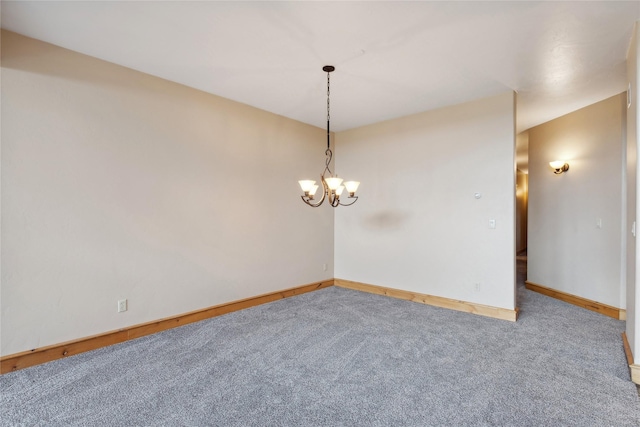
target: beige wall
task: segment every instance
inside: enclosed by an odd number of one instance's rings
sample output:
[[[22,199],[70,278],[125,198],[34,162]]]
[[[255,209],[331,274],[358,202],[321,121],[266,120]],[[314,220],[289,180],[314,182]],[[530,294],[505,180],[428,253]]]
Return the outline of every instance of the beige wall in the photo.
[[[621,94],[529,130],[529,187],[528,280],[541,285],[617,307],[626,308],[620,291],[624,288],[623,271],[623,158],[622,149],[624,145],[623,136],[625,99]],[[556,176],[548,164],[554,160],[566,160],[570,166],[569,172]],[[598,219],[603,226],[598,227]]]
[[[510,309],[515,307],[514,233],[515,165],[514,94],[509,92],[498,96],[393,120],[339,133],[337,137],[337,165],[341,173],[361,180],[360,199],[352,208],[336,210],[335,243],[335,273],[338,278]],[[489,219],[496,219],[496,229],[489,229]],[[481,193],[481,198],[475,198],[475,193]]]
[[[2,177],[1,186],[2,220],[1,355],[8,354],[91,335],[235,300],[333,277],[333,212],[328,206],[312,210],[300,201],[297,180],[323,169],[325,139],[323,130],[34,40],[2,32]],[[128,298],[129,311],[116,313],[117,299]]]

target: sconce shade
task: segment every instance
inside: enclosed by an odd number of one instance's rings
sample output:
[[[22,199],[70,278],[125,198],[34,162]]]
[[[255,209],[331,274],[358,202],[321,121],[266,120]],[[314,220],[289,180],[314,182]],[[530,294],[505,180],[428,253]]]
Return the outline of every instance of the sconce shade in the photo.
[[[356,181],[348,181],[343,183],[347,191],[351,194],[355,193],[357,190],[359,186],[360,182]]]
[[[307,193],[311,193],[311,191],[315,185],[315,181],[311,180],[302,180],[298,181],[301,188],[303,192]]]
[[[341,185],[343,180],[342,178],[334,177],[330,177],[325,179],[326,182],[330,190],[337,190]]]
[[[561,174],[569,170],[569,164],[565,162],[567,161],[561,160],[557,160],[549,163],[550,167],[554,169],[554,173],[557,174]]]

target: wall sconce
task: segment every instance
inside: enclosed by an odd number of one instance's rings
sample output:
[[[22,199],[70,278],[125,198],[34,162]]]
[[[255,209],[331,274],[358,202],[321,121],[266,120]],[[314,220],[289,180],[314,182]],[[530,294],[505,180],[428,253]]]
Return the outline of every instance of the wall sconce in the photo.
[[[569,170],[569,164],[567,163],[563,160],[557,160],[549,163],[549,164],[554,171],[555,174],[561,174]]]

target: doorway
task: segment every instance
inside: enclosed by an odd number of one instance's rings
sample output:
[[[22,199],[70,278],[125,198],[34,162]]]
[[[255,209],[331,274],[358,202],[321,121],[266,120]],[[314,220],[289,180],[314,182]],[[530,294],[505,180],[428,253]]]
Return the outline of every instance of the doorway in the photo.
[[[515,211],[516,215],[515,224],[516,282],[516,305],[518,305],[519,295],[524,291],[527,278],[527,257],[528,235],[528,144],[529,140],[527,131],[516,135],[516,175],[515,198]]]

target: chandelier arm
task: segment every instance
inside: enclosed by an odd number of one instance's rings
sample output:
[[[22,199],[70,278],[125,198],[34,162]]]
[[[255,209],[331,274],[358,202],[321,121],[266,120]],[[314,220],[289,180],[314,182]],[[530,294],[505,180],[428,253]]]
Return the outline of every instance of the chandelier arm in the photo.
[[[327,171],[331,177],[333,174],[329,166],[331,162],[333,154],[331,149],[327,148],[325,152],[326,157],[327,157],[325,161],[325,170],[324,170],[322,175],[324,176],[324,175]]]
[[[323,176],[321,176],[321,181],[323,188],[322,197],[315,203],[311,203],[309,197],[305,198],[305,196],[301,196],[302,200],[308,205],[312,207],[316,207],[320,206],[324,202],[329,190]]]
[[[352,205],[358,200],[358,196],[352,196],[354,197],[349,197],[349,199],[355,199],[350,203],[338,203],[342,206],[348,206]]]
[[[340,203],[339,196],[333,192],[329,189],[328,191],[329,191],[328,199],[331,206],[335,208],[336,207],[340,205]]]
[[[314,203],[310,203],[310,199],[309,198],[305,198],[305,196],[301,196],[301,198],[305,204],[310,205],[308,206],[314,207],[314,208],[319,206],[322,204],[323,200],[318,202],[319,203],[312,204]]]

